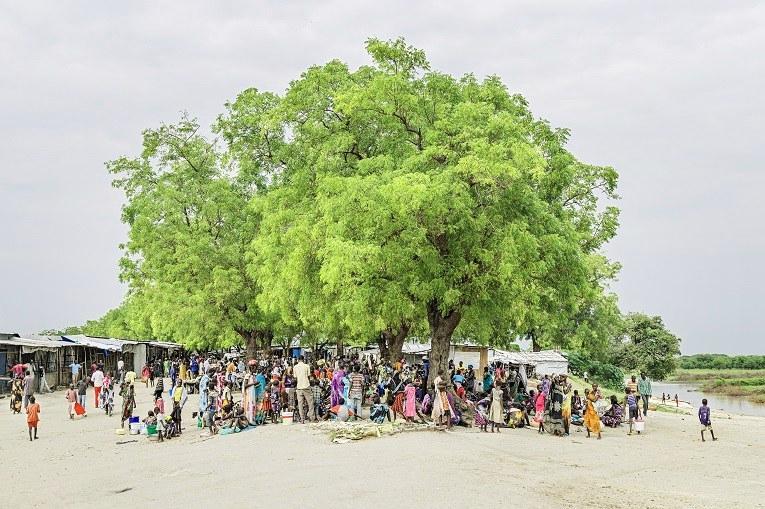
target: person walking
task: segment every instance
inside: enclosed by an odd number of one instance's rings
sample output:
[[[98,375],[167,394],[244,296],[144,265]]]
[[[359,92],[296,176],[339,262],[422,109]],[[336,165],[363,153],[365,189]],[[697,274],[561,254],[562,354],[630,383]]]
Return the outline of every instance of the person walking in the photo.
[[[103,371],[98,367],[92,374],[90,378],[93,384],[94,388],[94,400],[95,398],[94,408],[99,408],[99,402],[100,396],[104,383],[105,377]]]
[[[80,381],[78,385],[78,403],[85,409],[85,402],[88,384],[88,379],[84,376]]]
[[[29,400],[29,404],[26,409],[27,417],[27,421],[30,441],[38,439],[37,432],[39,420],[40,407],[39,403],[36,403],[33,394]]]
[[[296,388],[297,410],[300,421],[305,422],[307,418],[308,420],[317,420],[313,396],[310,383],[310,367],[305,362],[305,357],[301,355],[293,370],[296,380]]]
[[[646,416],[648,412],[648,404],[652,395],[651,380],[646,376],[645,372],[640,372],[640,378],[638,381],[638,391],[643,404],[643,415]]]
[[[23,380],[23,406],[26,411],[29,404],[30,398],[34,396],[35,388],[34,375],[32,375],[31,371],[27,370]]]

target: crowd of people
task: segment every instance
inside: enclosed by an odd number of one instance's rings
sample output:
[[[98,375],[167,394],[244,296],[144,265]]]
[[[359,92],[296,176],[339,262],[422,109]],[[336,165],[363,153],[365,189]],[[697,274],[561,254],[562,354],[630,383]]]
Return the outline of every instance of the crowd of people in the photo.
[[[651,382],[643,373],[627,382],[622,400],[613,395],[605,402],[598,384],[594,383],[582,393],[572,387],[567,374],[545,375],[531,388],[525,373],[500,362],[485,367],[480,375],[469,365],[450,361],[446,370],[438,370],[429,387],[430,365],[426,358],[419,364],[408,364],[403,358],[392,362],[368,356],[351,355],[330,359],[320,358],[307,362],[303,355],[295,359],[277,356],[267,356],[249,360],[229,354],[220,359],[213,356],[192,355],[152,360],[143,366],[139,375],[119,359],[116,373],[106,372],[102,364],[94,362],[88,371],[76,362],[71,364],[72,382],[65,393],[69,419],[87,415],[86,397],[89,386],[94,388],[93,406],[111,416],[114,406],[115,391],[121,398],[121,425],[133,420],[136,410],[135,383],[140,382],[153,389],[152,403],[142,422],[161,441],[179,436],[183,430],[183,410],[191,390],[200,392],[198,406],[192,413],[192,420],[209,434],[236,433],[262,425],[279,423],[286,419],[301,423],[323,420],[370,420],[379,424],[385,421],[432,422],[436,427],[448,429],[454,426],[475,427],[484,432],[499,432],[503,428],[535,427],[539,433],[568,436],[572,425],[582,426],[589,436],[602,437],[602,427],[614,428],[627,424],[629,434],[642,432],[651,394]],[[35,381],[31,370],[13,367],[11,410],[17,414],[24,409],[30,416],[30,439],[36,436],[40,410],[39,402],[32,409]],[[702,433],[712,429],[708,411],[699,410]]]

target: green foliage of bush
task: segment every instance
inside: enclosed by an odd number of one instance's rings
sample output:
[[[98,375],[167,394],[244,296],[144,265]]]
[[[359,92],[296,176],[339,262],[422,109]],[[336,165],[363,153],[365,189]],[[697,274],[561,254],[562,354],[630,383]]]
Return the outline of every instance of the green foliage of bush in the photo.
[[[624,372],[618,367],[612,364],[593,360],[579,353],[573,352],[566,353],[568,359],[570,371],[575,375],[582,376],[586,371],[589,379],[598,383],[608,388],[619,390],[624,387]]]
[[[684,369],[765,369],[765,356],[755,355],[730,356],[722,354],[697,354],[699,355],[683,356],[679,358],[679,366]]]

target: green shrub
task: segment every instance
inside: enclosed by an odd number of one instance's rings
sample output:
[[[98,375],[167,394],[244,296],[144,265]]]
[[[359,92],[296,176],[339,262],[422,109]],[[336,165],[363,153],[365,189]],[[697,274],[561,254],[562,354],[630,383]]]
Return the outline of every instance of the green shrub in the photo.
[[[583,355],[576,352],[567,352],[566,356],[569,362],[569,369],[575,376],[582,376],[584,372],[588,373],[589,379],[613,390],[621,390],[624,386],[624,372],[618,367],[612,364],[591,360]]]

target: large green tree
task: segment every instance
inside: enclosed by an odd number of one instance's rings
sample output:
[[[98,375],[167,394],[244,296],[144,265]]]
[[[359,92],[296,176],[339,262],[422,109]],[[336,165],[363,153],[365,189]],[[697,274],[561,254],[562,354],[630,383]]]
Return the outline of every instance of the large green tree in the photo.
[[[199,133],[200,127],[195,120],[184,117],[179,123],[143,131],[143,152],[136,158],[123,157],[107,163],[109,171],[115,175],[114,185],[125,192],[127,202],[123,208],[123,221],[130,227],[121,264],[121,278],[129,284],[129,322],[146,324],[154,337],[176,340],[192,348],[216,347],[243,342],[252,356],[257,348],[269,346],[277,324],[254,303],[261,288],[247,273],[245,253],[258,227],[258,215],[247,213],[247,203],[259,189],[257,180],[239,172],[233,161]]]
[[[624,318],[624,325],[621,336],[617,337],[611,354],[614,363],[629,371],[635,370],[644,371],[652,378],[661,380],[668,376],[676,369],[680,350],[680,339],[667,329],[660,316],[651,316],[641,313],[631,313]]]
[[[252,210],[262,218],[259,233],[251,247],[251,274],[263,285],[258,300],[262,307],[298,324],[357,334],[360,338],[426,321],[432,343],[431,359],[435,368],[446,368],[450,340],[462,321],[486,341],[497,331],[507,331],[503,336],[524,335],[546,317],[573,316],[589,305],[600,286],[592,284],[592,258],[616,230],[616,208],[598,208],[598,196],[615,197],[616,174],[612,168],[581,164],[565,149],[568,133],[532,116],[523,97],[511,94],[496,76],[480,81],[471,75],[458,78],[431,70],[424,54],[401,40],[385,42],[372,39],[366,45],[374,64],[352,71],[338,60],[308,69],[280,98],[248,90],[237,99],[224,121],[237,123],[235,144],[251,155],[251,166],[268,171],[269,193],[255,197]]]

